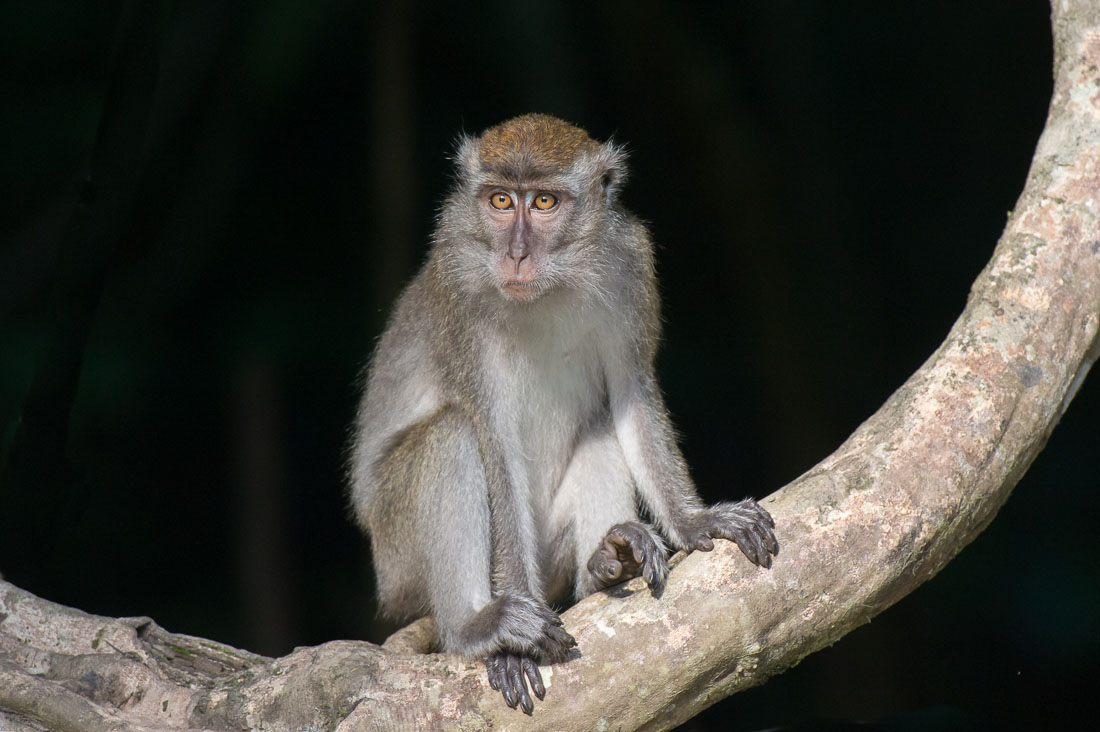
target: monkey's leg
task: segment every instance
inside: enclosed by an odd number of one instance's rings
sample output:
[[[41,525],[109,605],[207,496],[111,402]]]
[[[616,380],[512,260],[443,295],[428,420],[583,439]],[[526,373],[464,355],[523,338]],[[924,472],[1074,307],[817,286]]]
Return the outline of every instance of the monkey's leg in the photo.
[[[490,520],[486,484],[475,437],[464,416],[456,409],[444,408],[407,430],[386,455],[378,469],[378,487],[367,514],[381,594],[391,614],[410,616],[428,612],[437,623],[443,648],[449,652],[465,653],[461,640],[463,627],[479,610],[490,602]]]
[[[494,591],[490,570],[496,537],[490,509],[487,483],[475,431],[464,415],[455,409],[444,409],[413,429],[387,459],[383,470],[387,487],[400,486],[403,490],[388,490],[391,515],[415,510],[415,533],[404,540],[404,576],[419,575],[427,593],[428,607],[438,626],[444,650],[486,661],[491,686],[503,692],[506,703],[530,713],[534,707],[523,676],[540,699],[546,692],[534,661],[554,662],[563,660],[576,641],[562,628],[559,616],[541,599],[514,592]]]
[[[427,593],[427,605],[438,626],[443,647],[450,652],[481,658],[503,649],[553,661],[564,657],[574,640],[560,628],[560,618],[540,599],[515,593],[493,592],[490,569],[494,538],[486,480],[475,432],[466,417],[456,409],[445,408],[410,430],[383,463],[382,474],[384,503],[372,510],[372,534],[402,551],[400,576],[408,583],[414,576]],[[412,535],[399,536],[387,531],[386,523],[395,524],[409,512],[414,512]],[[400,552],[388,552],[391,558]]]

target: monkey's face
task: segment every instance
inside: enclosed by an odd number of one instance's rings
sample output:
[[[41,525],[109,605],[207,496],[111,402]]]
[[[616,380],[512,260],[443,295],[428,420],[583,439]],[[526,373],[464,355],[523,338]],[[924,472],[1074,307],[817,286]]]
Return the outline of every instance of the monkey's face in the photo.
[[[622,151],[611,143],[598,144],[585,131],[554,118],[538,114],[521,116],[485,131],[479,138],[464,138],[457,151],[457,184],[443,211],[438,239],[445,244],[437,250],[454,282],[466,291],[520,305],[534,302],[555,292],[584,292],[599,295],[608,288],[608,275],[620,259],[615,252],[618,237],[610,234],[615,193],[625,173]]]
[[[555,191],[538,188],[526,188],[487,186],[481,190],[480,211],[491,235],[493,264],[497,288],[506,298],[519,302],[532,302],[554,286],[554,270],[551,260],[553,250],[562,237],[563,226],[573,201],[571,196],[560,190]]]

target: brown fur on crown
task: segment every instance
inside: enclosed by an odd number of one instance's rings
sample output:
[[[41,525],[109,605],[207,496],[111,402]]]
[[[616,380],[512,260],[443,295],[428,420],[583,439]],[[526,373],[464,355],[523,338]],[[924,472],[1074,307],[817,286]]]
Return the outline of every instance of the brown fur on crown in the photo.
[[[505,167],[530,168],[559,173],[568,169],[582,151],[592,151],[600,147],[586,131],[552,116],[543,114],[526,114],[506,121],[486,130],[480,138],[480,160],[485,167],[501,168]]]

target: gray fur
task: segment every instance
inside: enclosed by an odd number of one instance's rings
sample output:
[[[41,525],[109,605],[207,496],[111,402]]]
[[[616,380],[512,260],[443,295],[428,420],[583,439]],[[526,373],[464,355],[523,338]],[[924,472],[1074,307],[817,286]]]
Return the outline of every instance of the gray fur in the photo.
[[[496,657],[489,668],[520,669],[512,656],[550,662],[564,659],[573,643],[548,603],[570,589],[577,598],[605,585],[587,569],[594,548],[624,545],[604,543],[613,524],[644,526],[630,535],[658,550],[660,567],[649,565],[664,583],[664,537],[673,548],[704,548],[709,538],[753,539],[750,558],[761,563],[778,549],[766,512],[751,502],[705,509],[695,492],[655,380],[654,361],[660,333],[659,307],[651,241],[644,226],[616,201],[625,174],[624,152],[611,143],[586,147],[566,170],[543,170],[524,180],[486,168],[480,137],[460,141],[455,185],[442,211],[427,262],[402,295],[373,357],[355,426],[350,473],[352,503],[357,520],[371,535],[381,605],[386,613],[404,619],[430,613],[437,621],[445,650],[473,657]],[[491,185],[510,191],[553,191],[561,201],[551,217],[519,210],[510,215],[531,220],[527,231],[485,206]],[[536,273],[524,302],[505,295],[507,272],[521,273],[520,250],[527,270]],[[539,150],[526,150],[509,170],[535,170]],[[643,504],[660,534],[639,523],[637,503]],[[530,701],[521,687],[519,697],[526,711]]]

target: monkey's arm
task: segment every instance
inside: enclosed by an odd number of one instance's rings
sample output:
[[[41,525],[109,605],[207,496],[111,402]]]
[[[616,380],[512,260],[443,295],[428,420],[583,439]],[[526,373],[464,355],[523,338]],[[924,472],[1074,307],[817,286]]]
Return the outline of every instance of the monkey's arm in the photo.
[[[747,499],[735,503],[723,502],[707,508],[699,499],[675,439],[674,433],[653,374],[635,371],[630,377],[609,382],[616,433],[640,495],[661,530],[673,546],[679,549],[708,551],[713,548],[713,538],[724,538],[735,542],[749,560],[767,568],[779,549],[771,516],[753,500]]]

